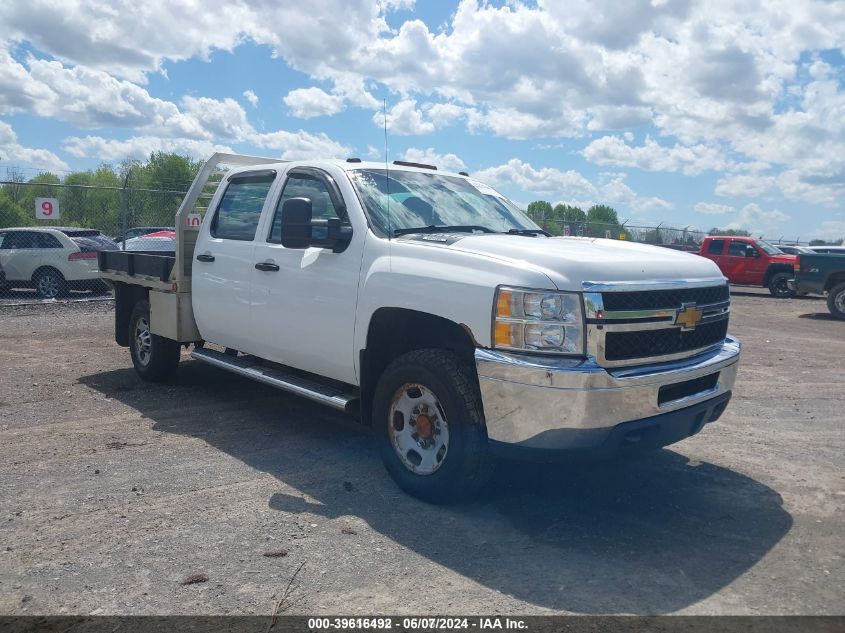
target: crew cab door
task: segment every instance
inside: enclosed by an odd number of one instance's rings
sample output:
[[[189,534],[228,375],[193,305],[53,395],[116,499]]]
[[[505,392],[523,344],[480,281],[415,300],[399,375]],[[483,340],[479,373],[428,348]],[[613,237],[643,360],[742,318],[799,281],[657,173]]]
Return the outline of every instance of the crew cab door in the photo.
[[[707,243],[706,250],[701,254],[705,257],[712,260],[717,264],[721,271],[726,276],[728,276],[726,268],[727,259],[724,253],[726,246],[726,240],[722,239],[710,239]]]
[[[755,264],[760,260],[760,253],[748,242],[741,240],[731,240],[729,244],[725,273],[731,282],[739,284],[753,284],[762,285],[762,275],[755,274]]]
[[[249,326],[251,310],[253,259],[257,229],[271,188],[276,178],[276,171],[266,169],[237,173],[228,178],[223,195],[214,197],[212,215],[203,222],[194,250],[194,260],[192,264],[192,300],[194,316],[200,333],[205,340],[239,350],[254,353],[255,337]]]
[[[353,221],[363,222],[358,216],[344,213],[345,203],[337,183],[326,171],[309,167],[293,167],[288,170],[281,194],[262,223],[261,234],[256,241],[253,259],[253,307],[251,323],[252,336],[261,339],[263,348],[260,356],[276,362],[352,384],[357,384],[354,368],[354,331],[359,275],[366,229],[364,225],[354,226]],[[314,220],[339,217],[353,229],[352,239],[340,253],[326,248],[288,249],[282,245],[281,225],[282,207],[285,200],[300,197],[311,199]]]

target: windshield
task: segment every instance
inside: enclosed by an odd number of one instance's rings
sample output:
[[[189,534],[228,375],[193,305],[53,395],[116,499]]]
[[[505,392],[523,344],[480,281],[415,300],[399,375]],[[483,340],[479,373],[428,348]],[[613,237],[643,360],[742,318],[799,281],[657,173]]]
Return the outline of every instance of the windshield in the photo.
[[[440,174],[394,170],[380,170],[365,169],[349,171],[349,175],[361,198],[372,225],[383,235],[396,230],[433,226],[477,226],[500,232],[512,230],[536,230],[540,229],[518,207],[487,185],[471,179]]]
[[[783,254],[781,250],[765,241],[761,240],[757,240],[756,245],[768,255],[772,255]]]

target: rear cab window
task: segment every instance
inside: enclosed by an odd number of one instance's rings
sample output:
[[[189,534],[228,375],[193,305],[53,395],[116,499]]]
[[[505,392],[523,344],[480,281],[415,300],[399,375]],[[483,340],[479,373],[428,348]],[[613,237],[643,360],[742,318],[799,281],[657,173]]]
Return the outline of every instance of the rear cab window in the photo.
[[[236,175],[232,177],[218,206],[210,226],[210,233],[214,238],[244,241],[250,241],[254,239],[265,201],[276,176],[275,171],[264,171]]]
[[[715,239],[710,241],[707,250],[708,254],[717,255],[722,255],[724,248],[724,242],[726,241],[720,239],[716,240]]]

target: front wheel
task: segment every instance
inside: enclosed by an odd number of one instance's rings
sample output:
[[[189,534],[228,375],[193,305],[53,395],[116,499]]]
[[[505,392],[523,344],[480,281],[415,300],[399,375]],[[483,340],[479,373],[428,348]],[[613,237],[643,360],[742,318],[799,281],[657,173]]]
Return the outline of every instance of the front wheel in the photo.
[[[180,346],[178,342],[153,334],[150,328],[150,309],[148,301],[140,301],[135,304],[130,319],[130,329],[129,336],[131,357],[136,371],[143,380],[154,382],[165,381],[173,377],[177,369],[180,358]]]
[[[474,496],[488,480],[492,472],[493,461],[490,452],[478,386],[471,368],[453,353],[444,350],[428,349],[409,352],[394,360],[384,371],[377,386],[373,402],[373,422],[382,459],[390,475],[403,490],[414,496],[433,503],[449,503],[468,499]]]
[[[827,301],[828,307],[831,314],[838,319],[845,320],[845,283],[840,283],[829,290]]]
[[[795,296],[795,293],[789,288],[787,282],[794,276],[786,272],[780,272],[773,275],[769,281],[768,288],[771,294],[772,295],[777,298],[790,298]]]

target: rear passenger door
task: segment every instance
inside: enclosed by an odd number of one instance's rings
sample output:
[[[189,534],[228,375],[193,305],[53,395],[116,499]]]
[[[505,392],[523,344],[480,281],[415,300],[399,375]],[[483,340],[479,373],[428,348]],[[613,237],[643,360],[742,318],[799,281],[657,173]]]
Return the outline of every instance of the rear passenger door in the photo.
[[[251,285],[253,270],[253,255],[257,227],[270,190],[276,178],[275,170],[259,170],[239,173],[229,177],[224,193],[218,199],[210,217],[203,222],[194,251],[194,260],[192,264],[192,287],[194,316],[201,334],[205,340],[228,347],[251,353],[256,353],[256,338],[249,327],[251,312]]]
[[[724,251],[726,244],[726,240],[722,239],[711,239],[708,243],[704,256],[714,261],[719,267],[723,274],[727,275],[726,266],[726,259],[724,255]]]

